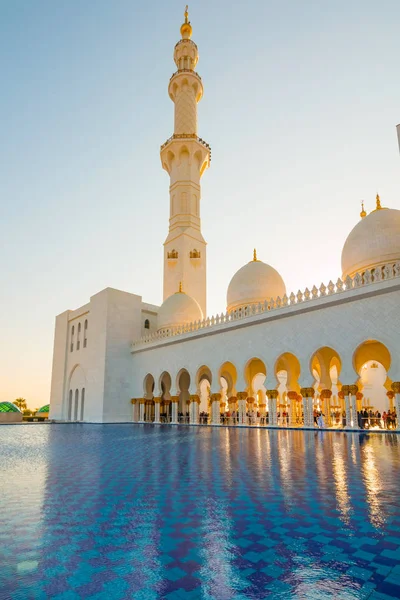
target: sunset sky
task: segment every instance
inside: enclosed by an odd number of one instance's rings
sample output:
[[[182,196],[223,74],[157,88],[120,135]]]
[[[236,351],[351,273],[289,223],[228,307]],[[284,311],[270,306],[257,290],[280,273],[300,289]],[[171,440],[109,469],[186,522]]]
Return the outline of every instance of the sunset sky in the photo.
[[[162,303],[162,244],[167,234],[169,211],[168,175],[160,168],[159,147],[173,132],[173,105],[167,94],[168,81],[175,68],[172,56],[183,18],[184,1],[99,0],[95,2],[40,0],[3,0],[0,4],[1,139],[0,143],[1,271],[0,401],[24,396],[32,408],[48,403],[55,315],[88,302],[90,296],[108,286],[141,295],[146,303]],[[289,292],[338,279],[341,274],[340,257],[345,238],[358,220],[362,198],[368,211],[374,208],[377,191],[384,206],[400,209],[400,160],[395,126],[400,120],[400,0],[336,0],[332,2],[287,0],[283,3],[261,0],[245,3],[226,0],[196,0],[188,6],[194,39],[201,55],[197,69],[204,82],[204,97],[199,106],[199,135],[212,146],[212,162],[202,181],[202,232],[208,244],[208,315],[226,310],[226,290],[233,274],[250,259],[256,246],[259,258],[279,270]]]

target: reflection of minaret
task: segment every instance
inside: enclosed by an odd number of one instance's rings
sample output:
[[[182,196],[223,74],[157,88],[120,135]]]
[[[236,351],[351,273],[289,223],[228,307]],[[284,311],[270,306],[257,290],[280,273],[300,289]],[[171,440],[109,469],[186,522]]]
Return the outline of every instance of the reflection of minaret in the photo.
[[[200,212],[200,199],[201,195],[200,180],[205,170],[209,167],[211,154],[209,145],[197,136],[197,104],[203,96],[203,85],[200,77],[195,70],[198,60],[198,50],[196,44],[191,40],[192,28],[188,18],[188,10],[186,6],[185,21],[181,27],[181,39],[176,45],[174,51],[174,60],[178,69],[170,78],[168,93],[175,106],[175,120],[174,133],[161,148],[161,158],[162,166],[170,176],[170,208],[169,233],[164,245],[164,287],[163,296],[164,300],[176,292],[180,281],[183,281],[186,293],[195,298],[206,316],[206,243],[201,233]]]

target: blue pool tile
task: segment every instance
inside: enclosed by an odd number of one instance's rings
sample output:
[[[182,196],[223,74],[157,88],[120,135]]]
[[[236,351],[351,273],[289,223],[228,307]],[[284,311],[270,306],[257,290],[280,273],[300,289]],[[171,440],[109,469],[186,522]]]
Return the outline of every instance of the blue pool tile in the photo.
[[[160,600],[164,599],[239,600],[270,598],[276,600],[302,597],[311,600],[328,597],[357,600],[399,597],[400,510],[397,481],[400,475],[400,445],[396,436],[360,439],[357,434],[326,434],[316,437],[314,432],[167,427],[64,425],[34,428],[23,425],[17,428],[0,428],[0,451],[4,454],[0,503],[0,600],[24,600],[84,598],[90,600]],[[6,467],[16,461],[27,466],[25,496],[21,497],[14,483],[15,471]],[[379,494],[364,473],[372,456],[376,465],[391,465],[380,470]],[[334,464],[338,456],[345,469],[339,482]],[[324,469],[316,468],[316,455],[322,462]],[[283,452],[287,469],[281,470]]]

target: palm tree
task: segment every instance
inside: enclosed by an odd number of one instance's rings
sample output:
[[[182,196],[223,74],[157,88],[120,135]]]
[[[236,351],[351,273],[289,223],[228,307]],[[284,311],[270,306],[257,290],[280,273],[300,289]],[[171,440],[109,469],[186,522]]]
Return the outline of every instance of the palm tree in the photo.
[[[13,403],[22,411],[26,409],[27,408],[27,404],[25,399],[23,398],[17,398]]]

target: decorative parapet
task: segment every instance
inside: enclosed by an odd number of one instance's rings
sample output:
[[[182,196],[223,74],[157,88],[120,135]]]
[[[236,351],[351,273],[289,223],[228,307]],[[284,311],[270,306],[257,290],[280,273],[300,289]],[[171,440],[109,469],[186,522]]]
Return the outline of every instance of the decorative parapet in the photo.
[[[381,267],[356,274],[353,278],[347,277],[344,281],[339,278],[335,284],[331,280],[326,287],[323,282],[318,289],[315,285],[310,291],[307,287],[303,292],[299,290],[296,294],[292,293],[288,296],[278,297],[262,303],[255,304],[229,312],[224,313],[182,326],[155,332],[139,339],[132,344],[132,352],[136,349],[164,339],[176,337],[211,328],[224,326],[245,319],[249,319],[279,309],[288,308],[295,305],[317,302],[322,298],[341,294],[388,280],[400,278],[400,261],[385,265]]]

